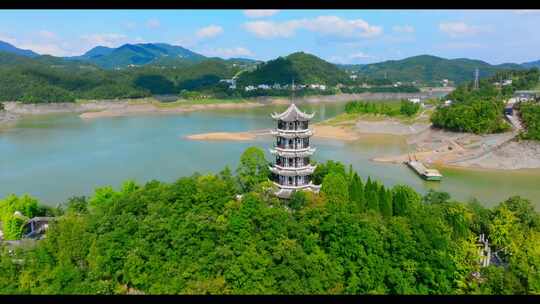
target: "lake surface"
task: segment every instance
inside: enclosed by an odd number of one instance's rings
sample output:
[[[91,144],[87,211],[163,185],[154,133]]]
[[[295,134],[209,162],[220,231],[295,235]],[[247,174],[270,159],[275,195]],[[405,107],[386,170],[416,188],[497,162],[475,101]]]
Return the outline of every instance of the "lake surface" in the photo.
[[[75,114],[67,114],[27,117],[21,120],[13,127],[0,131],[0,198],[12,193],[19,194],[28,193],[46,204],[55,205],[74,195],[91,195],[96,187],[111,185],[117,189],[126,179],[133,179],[140,183],[155,179],[169,182],[196,172],[204,173],[217,172],[227,165],[236,169],[241,152],[248,147],[254,145],[264,148],[270,160],[268,149],[272,144],[272,137],[262,137],[250,142],[194,141],[183,139],[186,135],[210,132],[234,132],[275,127],[270,112],[284,110],[286,105],[246,109],[217,110],[165,115],[152,115],[106,118],[84,121]],[[389,186],[401,183],[410,185],[422,193],[431,188],[451,193],[452,197],[462,200],[477,198],[485,205],[491,206],[512,195],[519,195],[531,199],[538,208],[540,204],[540,170],[528,170],[508,171],[439,168],[444,176],[442,183],[425,182],[403,165],[375,163],[368,160],[375,156],[407,153],[407,147],[404,138],[396,136],[369,136],[356,142],[344,142],[331,140],[313,139],[312,143],[317,149],[313,159],[320,161],[335,159],[351,165],[365,178],[369,176]],[[344,103],[300,105],[301,110],[316,111],[315,122],[340,114],[344,107]]]

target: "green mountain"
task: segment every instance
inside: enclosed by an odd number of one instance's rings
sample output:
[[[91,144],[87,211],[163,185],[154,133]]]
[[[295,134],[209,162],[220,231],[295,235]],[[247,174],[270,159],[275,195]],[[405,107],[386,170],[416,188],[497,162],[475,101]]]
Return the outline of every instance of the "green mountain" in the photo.
[[[103,99],[144,97],[155,94],[160,95],[180,94],[184,90],[193,90],[209,92],[214,96],[227,94],[227,85],[220,86],[220,79],[231,78],[239,72],[242,68],[231,61],[220,59],[205,59],[196,62],[190,61],[181,61],[176,65],[171,67],[149,64],[139,67],[129,67],[118,70],[104,69],[90,62],[81,60],[66,60],[62,58],[51,56],[40,56],[33,58],[26,57],[0,51],[0,101],[20,101],[30,103],[57,102],[70,102],[79,99]]]
[[[297,52],[285,57],[280,57],[276,59],[257,65],[253,71],[245,72],[240,75],[237,83],[242,86],[249,85],[267,84],[271,85],[275,83],[282,84],[290,84],[293,80],[299,84],[318,84],[335,85],[339,83],[349,82],[349,76],[335,65],[325,61],[313,55],[301,52]]]
[[[6,52],[18,55],[29,57],[36,57],[40,55],[30,50],[26,50],[18,48],[6,42],[2,41],[0,41],[0,52]]]
[[[528,63],[522,63],[521,65],[527,68],[533,68],[535,67],[540,68],[540,60],[536,60],[538,61],[526,62]]]
[[[91,62],[96,64],[103,68],[109,69],[116,68],[122,68],[134,65],[139,66],[161,61],[170,64],[179,61],[200,61],[206,58],[206,57],[179,46],[176,46],[163,43],[147,43],[143,44],[126,44],[116,48],[111,48],[100,46],[94,48],[81,56],[71,57],[65,58],[71,60],[81,60]]]
[[[506,69],[524,69],[522,65],[509,63],[498,65],[492,65],[483,61],[462,58],[458,59],[446,59],[429,55],[421,55],[399,60],[391,60],[373,64],[355,65],[341,65],[340,68],[351,71],[355,71],[361,76],[380,79],[385,78],[395,81],[399,81],[410,82],[415,81],[425,83],[437,82],[443,79],[447,79],[459,84],[474,78],[475,69],[479,68],[479,76],[482,78],[492,76],[495,72]]]

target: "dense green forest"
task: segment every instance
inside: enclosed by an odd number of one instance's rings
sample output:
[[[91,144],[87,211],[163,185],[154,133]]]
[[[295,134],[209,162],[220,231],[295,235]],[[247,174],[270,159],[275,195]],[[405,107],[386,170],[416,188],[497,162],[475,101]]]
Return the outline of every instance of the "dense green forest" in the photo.
[[[537,103],[528,102],[530,103],[524,103],[520,105],[520,114],[522,122],[526,129],[526,130],[522,136],[525,140],[526,139],[540,140],[540,105]]]
[[[445,98],[454,101],[450,106],[439,105],[431,118],[434,126],[454,131],[481,134],[502,132],[507,130],[511,127],[503,119],[504,101],[512,96],[515,90],[532,89],[539,83],[540,73],[537,68],[524,71],[502,71],[487,79],[479,81],[479,89],[474,89],[472,82],[460,86]],[[506,79],[513,79],[512,84],[507,86],[498,87],[493,84]]]
[[[238,72],[238,68],[221,60],[210,59],[195,63],[186,63],[180,67],[163,68],[151,65],[120,70],[105,70],[89,64],[77,61],[68,61],[56,58],[46,61],[42,58],[33,59],[6,53],[0,53],[0,74],[4,76],[0,77],[0,101],[20,101],[28,103],[67,102],[72,102],[78,99],[108,99],[145,97],[154,94],[179,94],[184,90],[203,90],[209,87],[215,90],[227,90],[216,85],[220,79],[230,77]]]
[[[98,188],[91,197],[72,197],[65,206],[51,210],[58,215],[49,228],[46,238],[29,248],[20,247],[10,252],[6,246],[0,247],[0,294],[120,294],[131,293],[162,294],[461,294],[540,294],[540,217],[529,201],[515,196],[492,208],[486,208],[476,201],[463,203],[452,200],[447,193],[430,192],[423,197],[408,186],[400,185],[388,188],[373,180],[362,180],[356,172],[340,163],[331,161],[319,164],[313,177],[315,182],[322,183],[321,193],[298,192],[288,201],[279,200],[273,195],[263,151],[253,147],[244,152],[235,174],[227,168],[217,174],[185,176],[170,184],[152,180],[141,186],[128,180],[119,191],[109,187]],[[502,264],[480,268],[475,238],[481,233],[487,233],[493,250],[502,258]],[[11,213],[14,205],[23,212],[35,208],[35,200],[10,196],[0,202],[1,214]]]
[[[503,119],[504,102],[497,89],[491,84],[486,81],[481,81],[479,89],[475,90],[469,86],[460,86],[446,97],[454,102],[448,106],[438,106],[436,110],[431,117],[432,124],[436,127],[458,132],[468,132],[477,134],[496,133],[505,131],[510,128],[509,124]]]
[[[354,101],[348,102],[345,106],[345,112],[349,114],[357,113],[366,114],[380,114],[390,116],[404,115],[409,117],[413,116],[419,112],[421,108],[421,105],[407,100],[402,100],[398,103],[372,102]]]

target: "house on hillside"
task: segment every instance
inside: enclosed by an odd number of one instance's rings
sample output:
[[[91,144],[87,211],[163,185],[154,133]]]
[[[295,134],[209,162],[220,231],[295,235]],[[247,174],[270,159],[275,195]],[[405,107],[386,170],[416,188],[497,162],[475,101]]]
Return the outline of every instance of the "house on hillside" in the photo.
[[[442,80],[441,82],[443,87],[447,87],[449,84],[449,80],[447,79],[442,79]]]
[[[250,85],[248,86],[247,86],[244,88],[246,92],[247,91],[251,91],[256,89],[254,86]]]
[[[540,91],[528,90],[518,90],[514,92],[514,96],[517,100],[519,102],[536,101],[540,100]]]
[[[27,238],[42,238],[44,235],[49,226],[50,221],[54,220],[54,218],[52,217],[34,217],[27,222],[24,227],[24,237]]]
[[[318,84],[311,84],[308,86],[312,89],[326,90],[326,85]]]
[[[261,84],[256,88],[260,89],[267,90],[271,88],[269,85],[265,84]]]
[[[408,98],[408,101],[417,104],[415,103],[420,103],[421,101],[422,100],[418,97],[414,97],[412,98]]]
[[[221,83],[225,83],[229,84],[229,89],[236,89],[236,79],[221,79],[220,81]]]

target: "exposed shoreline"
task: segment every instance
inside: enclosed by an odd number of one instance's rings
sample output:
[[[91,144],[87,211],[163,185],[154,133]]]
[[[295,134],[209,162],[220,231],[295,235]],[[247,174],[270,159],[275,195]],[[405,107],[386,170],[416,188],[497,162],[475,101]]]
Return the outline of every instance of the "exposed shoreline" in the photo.
[[[240,132],[215,132],[194,134],[183,137],[190,140],[205,140],[212,141],[216,140],[233,141],[244,141],[255,140],[257,137],[270,135],[270,130],[264,129],[260,130],[256,130]],[[315,124],[311,127],[314,133],[313,137],[318,138],[335,139],[345,141],[354,141],[359,139],[362,135],[352,132],[344,127],[331,126]]]
[[[369,121],[363,120],[343,122],[333,125],[328,125],[323,122],[312,125],[315,138],[323,138],[349,142],[360,140],[366,136],[378,136],[385,135],[402,136],[407,142],[410,148],[410,153],[398,155],[381,156],[370,159],[375,162],[401,164],[409,159],[409,155],[413,155],[419,160],[430,166],[469,169],[504,170],[540,169],[540,143],[533,141],[518,141],[514,139],[516,134],[512,132],[480,136],[473,134],[451,132],[433,129],[429,124],[421,123],[405,124],[393,119],[376,121]],[[267,130],[256,130],[258,131],[209,133],[192,135],[185,137],[191,140],[254,140],[259,136],[269,134]]]
[[[143,114],[156,114],[179,113],[210,109],[227,109],[255,107],[272,104],[277,105],[290,103],[290,99],[287,97],[264,96],[246,99],[242,102],[228,102],[224,99],[223,102],[207,103],[203,102],[199,104],[186,101],[186,104],[178,103],[170,107],[165,103],[159,103],[157,99],[153,98],[148,98],[113,100],[95,100],[83,102],[67,103],[55,103],[25,104],[13,101],[3,102],[6,111],[0,111],[0,126],[11,124],[26,115],[36,115],[70,113],[80,113],[81,118],[86,119],[91,119],[105,117],[116,117]],[[368,93],[348,94],[326,95],[313,95],[294,98],[297,103],[322,103],[345,102],[353,100],[389,100],[421,96],[426,97],[433,96],[428,92],[420,92],[416,93]],[[156,106],[157,104],[166,106]]]
[[[160,107],[150,103],[140,104],[127,104],[125,107],[119,108],[108,109],[100,111],[89,112],[85,112],[79,115],[83,119],[92,119],[106,117],[117,117],[141,114],[170,114],[190,112],[199,110],[222,109],[252,108],[253,107],[264,106],[264,104],[252,102],[243,102],[239,103],[194,104],[181,105],[173,107]]]

